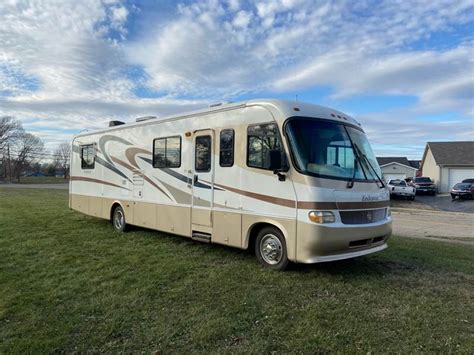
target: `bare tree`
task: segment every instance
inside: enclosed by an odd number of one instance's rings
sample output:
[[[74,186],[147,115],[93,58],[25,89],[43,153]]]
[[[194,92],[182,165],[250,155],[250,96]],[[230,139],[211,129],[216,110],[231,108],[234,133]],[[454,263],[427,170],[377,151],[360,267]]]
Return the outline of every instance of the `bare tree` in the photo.
[[[54,154],[55,158],[55,164],[60,171],[61,171],[64,178],[65,179],[67,179],[69,172],[70,166],[70,162],[71,146],[68,142],[63,142],[59,144],[59,145],[56,149]]]
[[[22,133],[18,138],[15,143],[14,150],[14,169],[15,175],[20,182],[20,177],[25,168],[38,161],[42,159],[42,154],[44,150],[44,145],[41,139],[33,134],[27,133]]]
[[[15,142],[24,131],[20,122],[14,118],[10,116],[2,116],[0,119],[0,156],[2,160],[3,171],[0,174],[4,176],[4,179],[8,177],[12,180],[12,163],[10,151],[10,146],[15,143]]]
[[[12,143],[16,139],[24,132],[22,127],[21,122],[10,116],[2,116],[0,119],[0,152],[4,152],[6,148],[7,144]]]

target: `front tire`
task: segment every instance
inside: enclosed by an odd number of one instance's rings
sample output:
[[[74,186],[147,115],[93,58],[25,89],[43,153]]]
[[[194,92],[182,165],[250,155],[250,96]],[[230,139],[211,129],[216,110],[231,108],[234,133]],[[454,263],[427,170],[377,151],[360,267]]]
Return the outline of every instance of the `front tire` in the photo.
[[[285,270],[289,262],[287,255],[287,250],[284,236],[278,228],[270,227],[265,227],[257,234],[255,249],[257,260],[263,265],[273,270],[280,271]]]
[[[125,217],[125,214],[122,207],[121,206],[117,206],[114,210],[112,217],[112,223],[114,230],[120,233],[124,232],[126,231],[128,226],[127,225]]]

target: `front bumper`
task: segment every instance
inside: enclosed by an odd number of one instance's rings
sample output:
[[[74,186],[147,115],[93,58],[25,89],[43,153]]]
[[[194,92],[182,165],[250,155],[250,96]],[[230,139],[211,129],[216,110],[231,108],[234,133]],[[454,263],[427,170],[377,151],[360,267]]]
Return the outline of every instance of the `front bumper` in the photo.
[[[392,228],[392,222],[390,216],[379,222],[375,223],[360,225],[347,225],[340,223],[332,223],[325,225],[312,224],[304,222],[298,222],[296,248],[296,261],[300,263],[315,263],[346,259],[368,254],[382,250],[387,247],[386,243],[391,234]]]
[[[472,196],[472,193],[470,192],[461,192],[457,191],[455,192],[451,191],[450,193],[452,196],[465,197]]]
[[[437,191],[436,190],[436,189],[433,185],[432,187],[428,186],[420,186],[422,187],[417,187],[416,190],[417,194],[419,192],[429,192],[429,193]]]
[[[397,196],[406,196],[410,197],[411,196],[415,196],[415,192],[394,192],[396,191],[392,192],[392,195]]]

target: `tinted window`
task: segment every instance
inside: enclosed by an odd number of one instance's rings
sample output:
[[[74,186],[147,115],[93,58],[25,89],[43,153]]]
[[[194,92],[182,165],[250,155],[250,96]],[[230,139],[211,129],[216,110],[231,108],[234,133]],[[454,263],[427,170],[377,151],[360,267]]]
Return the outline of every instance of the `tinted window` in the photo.
[[[220,151],[219,160],[220,166],[225,167],[229,167],[233,166],[234,162],[234,129],[226,129],[221,131],[220,136]]]
[[[154,139],[153,156],[153,166],[156,168],[176,168],[180,167],[181,163],[181,137],[168,137],[164,138]]]
[[[269,161],[267,161],[267,155],[270,150],[280,150],[283,154],[281,141],[277,125],[272,123],[270,124],[266,124],[249,126],[247,132],[248,136],[247,145],[247,166],[252,167],[268,169],[269,165]]]
[[[94,169],[95,161],[95,149],[93,144],[89,144],[91,145],[85,145],[81,146],[81,168],[84,169]]]
[[[211,170],[211,136],[197,136],[195,142],[195,170],[198,172],[207,172]]]

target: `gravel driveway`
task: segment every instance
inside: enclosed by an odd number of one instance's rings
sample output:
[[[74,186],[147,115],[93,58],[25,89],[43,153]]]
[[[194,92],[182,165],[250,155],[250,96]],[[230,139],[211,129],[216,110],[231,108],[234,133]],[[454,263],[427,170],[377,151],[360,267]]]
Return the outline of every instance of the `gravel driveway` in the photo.
[[[426,204],[438,210],[456,212],[474,213],[474,200],[458,200],[452,201],[451,196],[437,196],[417,195],[416,200],[421,203]]]
[[[428,238],[438,240],[454,241],[474,245],[474,215],[469,213],[458,213],[439,211],[396,208],[392,209],[393,229],[393,235],[397,236],[421,238]]]

